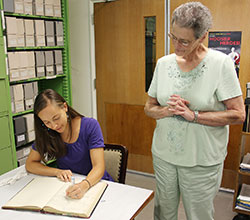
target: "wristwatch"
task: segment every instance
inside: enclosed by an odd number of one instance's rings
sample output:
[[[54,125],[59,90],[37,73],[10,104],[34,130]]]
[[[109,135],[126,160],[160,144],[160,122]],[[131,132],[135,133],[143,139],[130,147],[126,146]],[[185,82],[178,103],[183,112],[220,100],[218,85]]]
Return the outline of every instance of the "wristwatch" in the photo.
[[[196,110],[194,112],[193,110],[194,116],[194,120],[192,122],[196,123],[197,121],[199,112]]]

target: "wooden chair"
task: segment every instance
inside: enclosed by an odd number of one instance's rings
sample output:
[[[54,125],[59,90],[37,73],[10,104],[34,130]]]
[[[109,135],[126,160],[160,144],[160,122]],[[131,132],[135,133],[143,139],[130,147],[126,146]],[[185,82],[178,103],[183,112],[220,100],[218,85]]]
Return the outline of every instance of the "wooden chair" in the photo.
[[[106,170],[111,176],[115,182],[123,183],[124,184],[125,182],[127,165],[128,153],[128,151],[126,147],[121,145],[115,144],[105,144],[104,153],[105,164]]]

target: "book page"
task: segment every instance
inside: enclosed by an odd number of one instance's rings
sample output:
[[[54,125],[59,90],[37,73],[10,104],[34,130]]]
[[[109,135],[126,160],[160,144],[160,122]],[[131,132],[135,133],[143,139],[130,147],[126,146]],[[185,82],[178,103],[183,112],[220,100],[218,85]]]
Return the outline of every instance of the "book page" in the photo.
[[[66,182],[61,181],[55,177],[36,177],[30,182],[20,191],[10,200],[2,207],[5,208],[21,208],[38,209],[42,209],[46,204],[56,193],[65,183]]]
[[[63,186],[53,198],[49,201],[44,209],[44,211],[63,214],[84,217],[89,217],[103,193],[107,186],[107,183],[103,182],[99,182],[88,190],[81,199],[72,199],[66,196],[66,192],[65,192],[69,185],[67,185]],[[76,181],[79,182],[81,181]]]

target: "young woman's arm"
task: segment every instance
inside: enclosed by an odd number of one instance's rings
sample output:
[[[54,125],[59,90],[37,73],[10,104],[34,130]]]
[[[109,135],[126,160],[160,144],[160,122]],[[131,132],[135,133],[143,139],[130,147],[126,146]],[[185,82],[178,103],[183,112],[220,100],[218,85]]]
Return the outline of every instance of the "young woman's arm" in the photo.
[[[104,151],[104,149],[102,148],[95,148],[90,150],[90,155],[92,164],[92,168],[91,170],[85,179],[78,184],[76,184],[68,188],[66,192],[69,197],[76,199],[80,199],[86,192],[89,188],[99,182],[103,176],[105,171]]]
[[[104,152],[104,149],[102,148],[94,148],[96,149],[91,149],[90,152],[91,160],[92,164],[92,168],[88,175],[87,176],[88,181],[92,184],[90,185],[95,185],[96,183],[100,181],[104,174],[105,170]]]
[[[41,163],[41,157],[39,153],[35,150],[32,149],[26,161],[26,169],[28,172],[40,175],[47,176],[55,176],[60,179],[64,181],[71,181],[72,172],[69,170],[62,170],[55,168],[49,167]]]

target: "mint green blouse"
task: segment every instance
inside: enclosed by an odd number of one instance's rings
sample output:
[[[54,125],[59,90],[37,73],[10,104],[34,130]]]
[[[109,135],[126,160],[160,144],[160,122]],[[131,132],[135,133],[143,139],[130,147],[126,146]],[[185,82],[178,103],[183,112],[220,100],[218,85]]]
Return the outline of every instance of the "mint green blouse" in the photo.
[[[189,107],[191,110],[206,111],[224,111],[226,108],[222,101],[242,95],[241,89],[233,63],[229,56],[215,50],[209,49],[205,57],[199,65],[189,72],[184,72],[178,67],[175,54],[168,55],[163,57],[158,60],[150,87],[148,93],[150,97],[156,98],[161,106],[166,106],[170,96],[174,94],[179,95],[190,102]],[[219,126],[215,127],[187,121],[182,116],[175,116],[171,117],[166,117],[158,120],[155,128],[152,145],[152,153],[163,160],[176,165],[191,167],[196,165],[209,166],[223,162],[227,153],[227,148],[229,132],[229,126]]]

